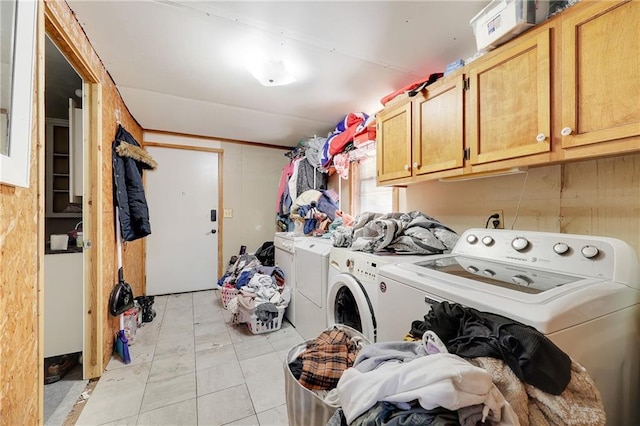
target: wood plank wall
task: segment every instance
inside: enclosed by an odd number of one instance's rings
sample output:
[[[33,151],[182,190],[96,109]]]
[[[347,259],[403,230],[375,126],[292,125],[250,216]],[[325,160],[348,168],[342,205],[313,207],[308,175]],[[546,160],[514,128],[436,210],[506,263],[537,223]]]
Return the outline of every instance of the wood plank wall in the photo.
[[[100,148],[103,152],[102,179],[100,186],[102,193],[102,216],[103,254],[102,258],[103,274],[103,282],[99,284],[105,303],[117,279],[112,184],[112,164],[111,147],[116,131],[118,121],[141,143],[143,134],[142,129],[129,112],[111,78],[66,2],[45,0],[47,7],[60,23],[64,23],[64,30],[73,43],[72,49],[90,64],[102,87],[102,143]],[[126,244],[123,251],[125,276],[127,281],[132,287],[136,296],[141,294],[144,279],[143,240]],[[118,328],[118,320],[109,316],[108,311],[103,309],[104,323],[109,325],[104,331],[104,350],[103,359],[106,366],[112,351],[113,330]],[[54,39],[57,45],[62,48],[60,41]],[[63,50],[67,57],[71,56]]]
[[[43,281],[44,231],[41,221],[44,214],[43,203],[39,198],[44,195],[44,155],[43,106],[37,105],[45,98],[37,93],[43,90],[43,69],[39,66],[36,70],[37,81],[32,128],[31,171],[29,188],[17,188],[0,185],[0,275],[0,341],[0,418],[2,424],[37,424],[42,422],[42,398],[43,374],[38,370],[42,368],[42,348],[39,342],[42,308],[39,304]],[[44,9],[60,23],[60,29],[71,45],[60,45],[65,42],[58,37],[52,39],[69,59],[79,55],[88,63],[102,88],[102,138],[97,147],[103,152],[102,181],[96,183],[102,194],[102,242],[94,242],[102,245],[102,282],[95,283],[96,288],[102,295],[102,300],[108,300],[109,293],[117,279],[112,194],[111,144],[114,137],[118,118],[122,124],[137,140],[142,141],[142,129],[129,113],[114,84],[74,15],[65,1],[39,0],[39,22],[38,57],[41,64],[44,53]],[[137,296],[143,287],[143,241],[127,244],[124,253],[125,275]],[[111,356],[113,332],[118,326],[117,319],[109,317],[106,307],[100,313],[106,326],[102,333],[103,349],[102,359],[105,364]]]

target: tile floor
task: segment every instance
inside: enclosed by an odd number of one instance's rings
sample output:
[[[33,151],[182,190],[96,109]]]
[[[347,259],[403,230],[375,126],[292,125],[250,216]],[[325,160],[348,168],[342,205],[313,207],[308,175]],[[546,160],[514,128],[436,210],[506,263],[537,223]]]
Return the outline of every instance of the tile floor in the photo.
[[[112,358],[78,418],[77,425],[262,425],[276,426],[288,424],[284,385],[283,362],[289,349],[304,340],[285,319],[278,331],[253,335],[244,324],[232,325],[230,312],[223,309],[219,300],[220,292],[214,290],[155,297],[154,309],[158,312],[156,318],[139,329],[130,350],[132,362],[126,365],[116,358]]]

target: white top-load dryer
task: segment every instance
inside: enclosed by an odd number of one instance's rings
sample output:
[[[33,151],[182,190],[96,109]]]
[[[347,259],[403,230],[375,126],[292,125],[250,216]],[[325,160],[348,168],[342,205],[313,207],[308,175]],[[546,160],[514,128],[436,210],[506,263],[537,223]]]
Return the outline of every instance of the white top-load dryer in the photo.
[[[306,237],[294,235],[292,232],[276,232],[274,236],[274,263],[283,271],[285,280],[285,285],[289,287],[291,297],[290,302],[286,309],[285,315],[291,324],[295,325],[295,317],[295,243]]]
[[[295,255],[295,328],[305,340],[315,339],[327,326],[326,314],[329,254],[333,245],[330,239],[315,237],[307,237],[296,242]]]
[[[587,370],[602,395],[608,425],[640,425],[639,407],[640,365],[640,291],[638,259],[634,249],[622,241],[612,238],[553,233],[507,230],[471,229],[464,233],[450,254],[433,256],[428,259],[384,266],[378,273],[379,340],[399,340],[409,331],[414,320],[422,320],[435,302],[449,301],[485,312],[496,313],[534,327],[553,341],[556,345]]]

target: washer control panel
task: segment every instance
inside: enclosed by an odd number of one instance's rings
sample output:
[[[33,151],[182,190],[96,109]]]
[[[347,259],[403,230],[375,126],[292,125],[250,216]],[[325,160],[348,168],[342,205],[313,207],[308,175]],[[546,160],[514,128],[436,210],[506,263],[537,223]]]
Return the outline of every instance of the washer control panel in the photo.
[[[584,276],[613,279],[625,265],[622,259],[627,259],[633,264],[638,262],[634,249],[623,241],[613,238],[568,234],[479,228],[468,230],[461,236],[451,254],[469,256],[494,261],[522,265]]]

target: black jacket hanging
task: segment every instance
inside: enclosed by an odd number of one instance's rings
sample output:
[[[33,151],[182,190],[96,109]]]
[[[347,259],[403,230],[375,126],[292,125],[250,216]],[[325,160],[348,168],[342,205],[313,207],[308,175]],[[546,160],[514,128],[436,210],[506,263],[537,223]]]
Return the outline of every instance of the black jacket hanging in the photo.
[[[155,169],[158,165],[145,150],[141,148],[136,139],[119,124],[113,144],[113,174],[114,202],[119,208],[119,214],[123,241],[132,241],[146,236],[151,233],[148,208],[144,192],[142,180],[142,173],[144,169]]]

